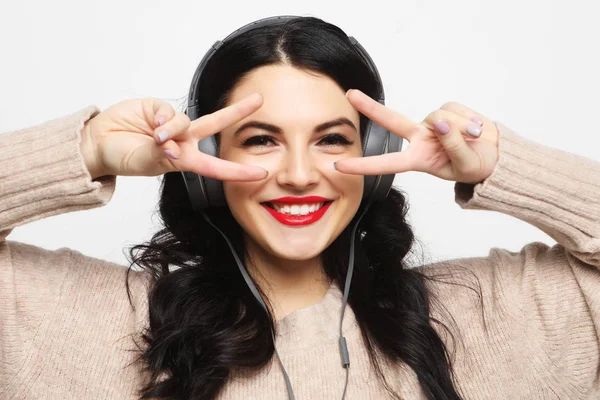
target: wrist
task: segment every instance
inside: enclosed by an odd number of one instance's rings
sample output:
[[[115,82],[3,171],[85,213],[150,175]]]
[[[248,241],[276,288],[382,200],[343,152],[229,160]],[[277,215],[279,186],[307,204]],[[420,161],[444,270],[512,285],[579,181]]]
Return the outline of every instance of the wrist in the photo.
[[[85,122],[81,135],[80,150],[84,160],[87,169],[91,176],[92,180],[105,175],[101,167],[97,153],[91,125],[93,118],[92,118]]]

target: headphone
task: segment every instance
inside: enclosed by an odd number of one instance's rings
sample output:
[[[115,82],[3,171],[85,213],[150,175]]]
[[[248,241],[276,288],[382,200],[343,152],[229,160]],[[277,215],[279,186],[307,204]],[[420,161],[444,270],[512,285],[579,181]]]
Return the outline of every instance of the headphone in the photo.
[[[198,107],[198,99],[200,95],[198,85],[203,70],[212,57],[223,44],[249,31],[283,21],[293,20],[300,17],[285,15],[265,18],[252,22],[233,32],[221,41],[216,41],[204,56],[196,70],[190,87],[186,113],[191,121],[201,117]],[[222,181],[199,175],[193,172],[182,171],[183,177],[193,209],[197,212],[212,207],[224,207],[226,204]],[[363,144],[363,157],[372,156],[401,151],[403,139],[380,126],[369,119],[365,133]],[[364,176],[363,202],[371,203],[375,201],[382,200],[389,194],[395,174],[388,175]],[[385,105],[385,100],[383,86],[379,73],[373,61],[365,50],[354,37],[348,36],[349,40],[356,51],[366,63],[374,74],[381,90],[378,100],[380,104]],[[198,150],[212,156],[218,157],[219,151],[215,136],[213,135],[198,141]]]

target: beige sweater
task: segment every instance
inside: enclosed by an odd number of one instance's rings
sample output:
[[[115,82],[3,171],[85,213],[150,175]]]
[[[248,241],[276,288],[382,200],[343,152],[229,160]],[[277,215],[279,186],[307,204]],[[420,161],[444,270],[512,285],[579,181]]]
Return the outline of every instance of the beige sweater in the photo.
[[[487,257],[463,259],[423,267],[425,271],[459,265],[471,270],[479,280],[481,300],[470,290],[456,285],[438,284],[431,286],[454,319],[455,335],[463,340],[455,349],[456,379],[465,399],[599,399],[600,268],[600,163],[531,142],[498,123],[500,130],[500,159],[492,175],[480,185],[456,184],[456,201],[463,209],[483,209],[506,213],[537,226],[559,242],[552,247],[536,242],[525,245],[519,253],[493,248]],[[0,399],[132,399],[141,379],[137,366],[127,366],[133,359],[131,335],[143,327],[147,318],[145,285],[142,273],[137,273],[132,287],[136,312],[131,310],[124,287],[125,268],[69,249],[50,251],[27,244],[4,240],[12,228],[48,216],[102,206],[110,200],[116,185],[116,177],[104,177],[92,182],[79,153],[80,132],[84,122],[98,111],[90,106],[74,114],[29,128],[0,135],[0,372]],[[292,313],[278,323],[277,345],[298,400],[341,398],[345,375],[340,363],[337,334],[341,304],[341,292],[333,285],[320,302]],[[352,311],[347,309],[344,324],[351,360],[347,399],[356,400],[389,398],[372,371]],[[248,377],[236,372],[218,399],[287,399],[282,372],[275,361],[272,368]],[[392,387],[405,399],[423,399],[414,375],[408,367],[383,366]],[[449,322],[435,307],[431,315]],[[434,325],[448,344],[445,332]]]

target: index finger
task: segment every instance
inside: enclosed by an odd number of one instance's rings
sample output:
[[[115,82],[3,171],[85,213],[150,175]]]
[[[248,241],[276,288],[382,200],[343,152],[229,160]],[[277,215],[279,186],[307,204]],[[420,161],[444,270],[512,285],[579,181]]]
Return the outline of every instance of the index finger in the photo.
[[[407,139],[410,142],[414,133],[421,129],[420,125],[403,116],[368,96],[358,89],[350,89],[347,93],[347,97],[352,106],[367,117],[379,125],[392,133]]]
[[[256,181],[264,179],[268,176],[268,171],[263,168],[258,166],[233,162],[203,153],[198,149],[196,140],[190,140],[180,143],[181,155],[176,159],[168,161],[177,171],[189,171],[210,178],[226,181]]]
[[[210,114],[205,115],[191,122],[187,132],[194,138],[202,139],[215,134],[221,131],[225,128],[237,122],[250,115],[260,108],[263,103],[263,99],[262,95],[258,93],[254,93],[237,102]]]

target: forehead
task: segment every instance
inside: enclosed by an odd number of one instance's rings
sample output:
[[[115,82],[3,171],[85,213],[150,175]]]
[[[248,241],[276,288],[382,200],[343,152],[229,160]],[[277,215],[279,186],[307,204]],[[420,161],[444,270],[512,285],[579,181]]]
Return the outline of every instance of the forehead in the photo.
[[[261,93],[264,100],[263,106],[247,119],[251,119],[265,117],[275,124],[278,120],[282,125],[296,121],[314,124],[319,123],[325,120],[345,116],[358,124],[358,112],[350,105],[345,96],[345,91],[333,80],[326,76],[317,74],[316,72],[303,70],[287,65],[270,65],[257,68],[246,75],[234,89],[231,94],[230,103],[234,103],[255,92]]]

